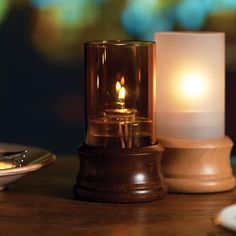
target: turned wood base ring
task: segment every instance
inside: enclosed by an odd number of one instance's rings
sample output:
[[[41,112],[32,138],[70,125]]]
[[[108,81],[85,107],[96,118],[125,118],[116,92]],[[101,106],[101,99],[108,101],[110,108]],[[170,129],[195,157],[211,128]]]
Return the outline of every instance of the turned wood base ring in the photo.
[[[142,202],[155,200],[161,198],[166,194],[167,190],[161,169],[161,159],[164,148],[159,144],[147,147],[130,149],[120,149],[98,148],[89,146],[84,144],[79,149],[80,168],[74,188],[74,192],[77,199],[88,200],[99,202]]]
[[[230,159],[230,155],[233,143],[229,137],[225,137],[221,139],[211,140],[187,140],[165,139],[157,139],[164,146],[165,150],[163,157],[163,173],[168,186],[168,191],[176,193],[204,193],[228,191],[235,187],[235,178],[232,173],[232,169]]]

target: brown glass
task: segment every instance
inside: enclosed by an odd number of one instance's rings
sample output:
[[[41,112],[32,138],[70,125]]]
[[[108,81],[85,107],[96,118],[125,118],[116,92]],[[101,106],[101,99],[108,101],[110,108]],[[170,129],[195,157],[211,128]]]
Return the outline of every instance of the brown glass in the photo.
[[[156,74],[155,67],[155,42],[131,41],[120,41],[105,41],[89,42],[85,44],[86,82],[86,119],[87,125],[86,144],[99,147],[116,148],[129,148],[149,146],[155,144],[155,116],[153,107],[155,107],[155,85],[154,83]]]

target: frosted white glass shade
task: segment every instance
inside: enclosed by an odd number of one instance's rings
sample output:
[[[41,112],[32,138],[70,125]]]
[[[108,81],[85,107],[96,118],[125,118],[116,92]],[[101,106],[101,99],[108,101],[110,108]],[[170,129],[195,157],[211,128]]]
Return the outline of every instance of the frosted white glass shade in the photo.
[[[225,87],[225,50],[224,33],[204,33],[171,32],[167,33],[155,33],[155,39],[157,46],[157,116],[157,136],[163,138],[196,139],[215,139],[224,137],[225,133],[224,127]]]

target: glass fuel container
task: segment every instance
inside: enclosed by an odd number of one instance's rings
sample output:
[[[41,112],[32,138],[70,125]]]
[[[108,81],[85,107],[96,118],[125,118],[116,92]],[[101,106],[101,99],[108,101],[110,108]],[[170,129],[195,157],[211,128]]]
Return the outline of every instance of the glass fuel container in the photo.
[[[87,88],[86,92],[87,106],[87,131],[86,142],[88,145],[107,148],[132,148],[148,146],[155,143],[155,115],[153,110],[155,98],[155,88],[154,84],[155,68],[155,43],[151,42],[123,41],[103,41],[99,42],[90,42],[85,45],[86,61],[86,78]]]
[[[85,141],[78,149],[80,165],[78,174],[74,188],[76,198],[104,202],[140,202],[158,199],[164,196],[166,192],[166,187],[164,183],[161,168],[161,160],[163,149],[161,145],[156,143],[155,128],[156,69],[156,55],[155,53],[156,47],[154,42],[132,41],[105,41],[89,42],[85,44],[86,93],[86,136]]]

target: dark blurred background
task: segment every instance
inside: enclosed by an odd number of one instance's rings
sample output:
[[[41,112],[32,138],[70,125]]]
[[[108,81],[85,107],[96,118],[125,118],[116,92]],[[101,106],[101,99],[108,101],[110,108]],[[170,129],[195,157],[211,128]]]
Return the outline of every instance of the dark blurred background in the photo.
[[[226,131],[236,143],[236,80],[235,76],[236,72],[236,0],[88,0],[0,0],[0,114],[1,118],[0,137],[0,142],[12,142],[45,147],[59,154],[75,153],[77,146],[84,138],[84,84],[83,45],[85,41],[108,39],[132,39],[153,40],[153,33],[159,31],[203,31],[222,31],[226,33],[226,46],[227,52],[226,69]]]

